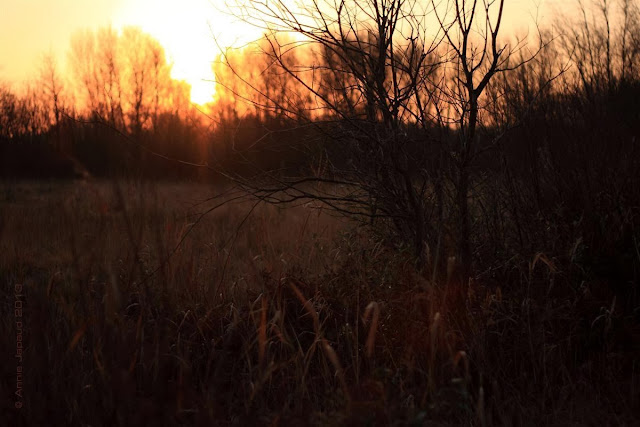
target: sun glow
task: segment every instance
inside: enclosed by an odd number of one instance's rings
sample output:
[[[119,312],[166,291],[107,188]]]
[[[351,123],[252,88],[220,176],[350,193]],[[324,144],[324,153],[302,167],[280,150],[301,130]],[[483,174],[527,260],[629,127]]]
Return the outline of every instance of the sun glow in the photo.
[[[172,77],[185,81],[191,85],[191,102],[202,105],[212,101],[215,91],[214,76],[212,70],[212,64],[220,53],[220,49],[257,39],[260,35],[259,30],[237,20],[225,12],[224,0],[183,0],[178,3],[171,0],[138,0],[123,7],[114,25],[120,27],[128,25],[136,25],[159,41],[165,49],[169,61],[173,64]]]
[[[41,63],[43,54],[50,53],[56,57],[61,68],[64,68],[70,40],[74,33],[85,29],[94,30],[111,26],[118,31],[129,26],[137,26],[157,40],[164,47],[167,58],[172,65],[172,78],[186,81],[191,87],[191,100],[196,103],[203,104],[213,101],[215,86],[212,64],[220,53],[220,49],[231,46],[241,46],[260,37],[262,31],[233,17],[227,4],[246,4],[251,8],[252,2],[247,0],[93,0],[89,2],[80,0],[32,0],[28,1],[10,0],[2,6],[0,16],[0,59],[0,82],[20,83],[24,79],[33,77]],[[505,33],[530,25],[536,16],[543,20],[543,13],[538,14],[537,3],[544,3],[542,10],[552,11],[553,7],[564,4],[559,0],[546,0],[542,2],[531,0],[509,0],[505,11]],[[282,0],[294,10],[304,4],[307,0]],[[330,0],[321,4],[333,4]]]

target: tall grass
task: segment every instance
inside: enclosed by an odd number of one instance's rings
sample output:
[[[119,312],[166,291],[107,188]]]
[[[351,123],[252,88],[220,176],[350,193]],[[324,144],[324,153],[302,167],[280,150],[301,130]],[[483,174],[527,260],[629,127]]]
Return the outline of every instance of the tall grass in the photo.
[[[601,283],[576,281],[575,257],[555,258],[541,252],[533,258],[518,256],[495,264],[467,284],[413,270],[411,257],[314,205],[305,205],[284,209],[239,198],[219,187],[191,184],[155,184],[91,181],[79,183],[4,183],[0,188],[0,276],[3,305],[11,307],[16,282],[25,285],[25,368],[24,408],[14,410],[15,373],[13,312],[2,309],[2,418],[10,425],[428,425],[631,425],[640,421],[639,324],[625,316],[614,296]],[[222,201],[228,202],[203,216]]]

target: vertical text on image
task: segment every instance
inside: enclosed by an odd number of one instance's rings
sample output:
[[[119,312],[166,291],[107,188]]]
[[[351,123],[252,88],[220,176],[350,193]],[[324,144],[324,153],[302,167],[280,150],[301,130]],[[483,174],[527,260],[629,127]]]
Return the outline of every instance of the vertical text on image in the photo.
[[[14,287],[14,312],[16,336],[16,348],[15,352],[16,364],[16,385],[15,398],[16,396],[15,407],[18,409],[22,408],[23,392],[23,353],[24,349],[23,334],[23,315],[24,303],[23,285],[16,283]]]

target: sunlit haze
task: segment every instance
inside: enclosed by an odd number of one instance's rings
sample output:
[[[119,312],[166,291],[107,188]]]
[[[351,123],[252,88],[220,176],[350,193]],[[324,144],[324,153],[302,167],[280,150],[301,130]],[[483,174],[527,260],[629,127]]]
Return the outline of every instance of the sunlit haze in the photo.
[[[73,33],[81,29],[94,29],[110,25],[117,29],[130,25],[140,27],[159,41],[165,49],[168,59],[173,64],[172,77],[185,80],[191,85],[191,99],[197,103],[204,103],[211,100],[214,90],[211,63],[219,52],[218,45],[226,46],[244,43],[259,36],[259,31],[221,12],[224,5],[223,0],[179,0],[93,0],[89,2],[81,0],[10,0],[3,2],[0,24],[0,81],[19,82],[32,77],[43,54],[51,52],[63,63]]]
[[[138,26],[158,40],[165,49],[168,59],[173,64],[172,77],[187,81],[191,86],[191,98],[193,102],[202,104],[211,100],[214,92],[214,85],[211,64],[219,52],[218,46],[238,45],[259,37],[261,31],[225,14],[225,0],[93,0],[4,0],[0,17],[0,81],[18,83],[32,77],[43,54],[50,52],[57,58],[59,63],[64,63],[71,35],[81,29],[95,29],[110,25],[117,29],[127,26]],[[506,7],[506,26],[509,31],[520,31],[533,21],[538,3],[531,0],[511,0]],[[548,9],[550,2],[546,2],[541,12]]]
[[[137,25],[156,38],[164,47],[173,66],[173,78],[186,80],[191,86],[191,98],[193,102],[202,104],[211,100],[214,89],[214,85],[211,65],[219,51],[218,46],[227,46],[245,43],[260,36],[260,31],[223,13],[224,0],[183,0],[179,2],[172,0],[133,0],[123,5],[114,19],[114,26]]]

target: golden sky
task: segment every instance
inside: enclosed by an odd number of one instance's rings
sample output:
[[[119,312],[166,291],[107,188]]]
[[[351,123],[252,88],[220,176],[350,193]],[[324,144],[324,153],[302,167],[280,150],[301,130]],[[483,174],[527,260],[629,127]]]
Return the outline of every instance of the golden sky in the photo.
[[[192,100],[200,103],[209,101],[213,92],[211,65],[218,51],[214,36],[226,45],[244,43],[259,36],[259,32],[220,12],[223,2],[218,0],[2,0],[0,19],[0,81],[19,82],[35,76],[41,56],[51,51],[61,65],[65,62],[72,34],[81,29],[95,29],[110,25],[117,29],[129,25],[138,26],[158,40],[166,50],[167,56],[173,64],[172,77],[185,80],[192,85]]]
[[[192,101],[203,103],[210,100],[214,90],[211,64],[218,52],[214,36],[224,45],[245,43],[258,37],[260,32],[224,13],[224,0],[1,0],[0,15],[0,81],[21,82],[34,76],[42,55],[51,51],[60,64],[64,64],[72,33],[82,29],[94,29],[110,25],[118,29],[128,25],[138,26],[158,40],[165,48],[168,59],[174,63],[172,77],[185,80],[192,85]],[[549,14],[550,5],[560,0],[537,1],[533,0],[507,0],[505,20],[510,31],[521,29],[531,22],[536,12],[536,4],[542,3],[542,18]]]

